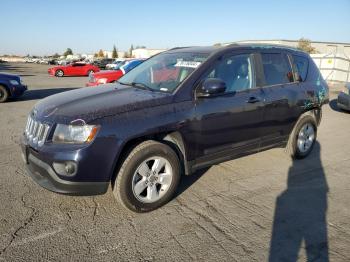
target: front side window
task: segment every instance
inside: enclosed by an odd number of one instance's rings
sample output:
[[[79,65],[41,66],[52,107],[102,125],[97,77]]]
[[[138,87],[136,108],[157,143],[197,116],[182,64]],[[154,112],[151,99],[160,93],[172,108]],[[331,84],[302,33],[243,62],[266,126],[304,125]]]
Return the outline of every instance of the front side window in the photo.
[[[226,93],[238,91],[253,88],[252,60],[251,55],[247,54],[240,55],[234,55],[222,58],[209,73],[205,78],[217,78],[223,80],[226,84]]]
[[[155,91],[168,92],[172,92],[197,68],[206,60],[210,53],[177,52],[172,53],[163,53],[152,57],[133,69],[118,80],[119,83],[139,87],[143,87]]]
[[[307,73],[308,69],[308,59],[304,57],[295,55],[293,55],[293,60],[294,66],[296,73],[296,77],[295,77],[298,81],[302,82],[306,80]]]
[[[278,53],[262,53],[261,55],[264,73],[266,85],[275,85],[288,83],[294,81],[292,70],[289,63],[288,59],[284,54]]]

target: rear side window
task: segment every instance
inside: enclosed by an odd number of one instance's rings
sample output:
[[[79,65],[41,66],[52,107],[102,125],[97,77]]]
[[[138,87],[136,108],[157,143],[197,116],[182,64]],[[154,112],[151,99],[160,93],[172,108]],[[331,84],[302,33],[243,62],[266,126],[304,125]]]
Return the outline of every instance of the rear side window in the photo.
[[[289,63],[288,59],[285,54],[277,53],[262,53],[261,56],[262,60],[265,79],[266,85],[273,85],[289,83],[294,81],[292,70]]]
[[[295,55],[291,56],[293,57],[294,69],[295,67],[296,74],[295,78],[299,81],[301,82],[305,81],[307,75],[308,69],[308,59],[304,57]]]

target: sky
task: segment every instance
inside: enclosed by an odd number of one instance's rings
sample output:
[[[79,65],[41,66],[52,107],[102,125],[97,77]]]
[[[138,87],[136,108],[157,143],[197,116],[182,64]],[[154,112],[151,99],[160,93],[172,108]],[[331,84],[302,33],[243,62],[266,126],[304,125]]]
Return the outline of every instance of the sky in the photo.
[[[208,45],[243,40],[284,39],[296,40],[303,37],[316,41],[345,42],[350,43],[350,0],[196,0],[122,0],[61,0],[57,1],[45,0],[0,0],[1,19],[0,28],[0,54],[31,55],[50,55],[56,53],[62,53],[69,47],[76,53],[96,53],[99,49],[112,50],[114,44],[119,51],[126,51],[132,46],[145,46],[149,48],[170,48],[178,46]]]

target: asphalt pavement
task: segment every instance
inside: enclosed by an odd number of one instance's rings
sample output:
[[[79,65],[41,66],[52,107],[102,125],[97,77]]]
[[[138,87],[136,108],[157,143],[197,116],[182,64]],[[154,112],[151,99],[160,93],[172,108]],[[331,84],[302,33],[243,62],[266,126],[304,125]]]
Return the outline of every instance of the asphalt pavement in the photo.
[[[311,261],[340,261],[350,261],[350,114],[338,110],[335,103],[336,91],[331,90],[331,103],[323,107],[323,119],[318,131],[318,141],[311,155],[303,160],[292,161],[282,149],[275,149],[219,164],[183,179],[177,196],[164,207],[146,214],[136,214],[122,208],[115,200],[110,189],[105,195],[90,197],[79,197],[56,194],[39,187],[26,174],[20,152],[19,140],[24,128],[28,112],[38,100],[53,94],[84,86],[88,77],[51,77],[47,75],[47,65],[5,63],[0,65],[0,72],[20,74],[29,86],[29,90],[22,98],[0,105],[0,261],[269,261],[306,261],[307,255]]]

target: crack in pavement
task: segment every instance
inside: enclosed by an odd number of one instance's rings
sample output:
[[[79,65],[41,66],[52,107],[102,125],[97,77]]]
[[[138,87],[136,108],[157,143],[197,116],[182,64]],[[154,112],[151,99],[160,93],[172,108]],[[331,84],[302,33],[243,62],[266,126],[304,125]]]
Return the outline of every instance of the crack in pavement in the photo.
[[[28,191],[24,193],[21,197],[21,202],[22,202],[24,207],[30,210],[30,216],[11,234],[11,238],[7,245],[1,250],[0,251],[0,256],[2,256],[6,251],[13,243],[18,236],[18,233],[22,230],[26,228],[33,220],[34,217],[38,212],[35,208],[29,205],[25,202],[24,198],[27,193],[30,193],[30,188]]]

